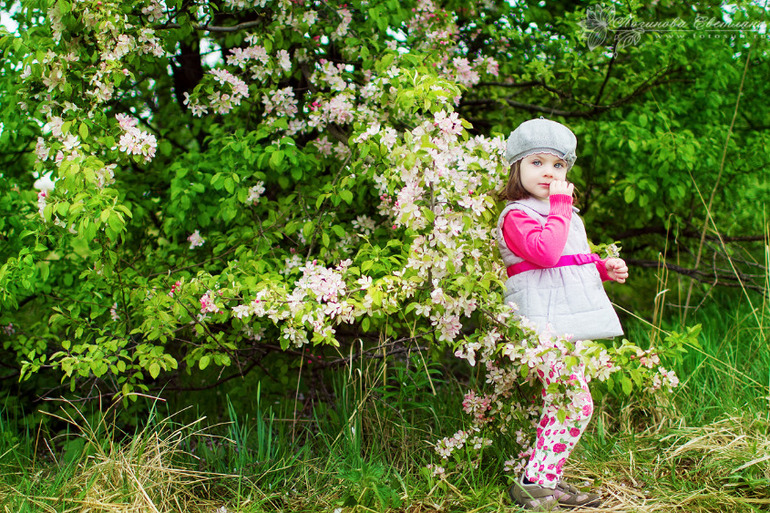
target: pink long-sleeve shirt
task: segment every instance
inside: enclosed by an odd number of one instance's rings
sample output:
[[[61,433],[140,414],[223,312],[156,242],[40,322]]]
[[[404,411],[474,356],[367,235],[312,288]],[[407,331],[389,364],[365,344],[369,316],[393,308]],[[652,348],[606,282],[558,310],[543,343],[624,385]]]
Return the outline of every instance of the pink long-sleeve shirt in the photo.
[[[544,226],[524,212],[519,210],[513,210],[508,213],[503,221],[502,230],[504,239],[508,248],[518,256],[527,261],[542,267],[553,267],[558,261],[561,256],[567,241],[570,221],[573,213],[572,206],[572,196],[559,194],[549,196],[550,210]],[[603,281],[611,280],[606,269],[605,260],[596,262],[596,266]]]

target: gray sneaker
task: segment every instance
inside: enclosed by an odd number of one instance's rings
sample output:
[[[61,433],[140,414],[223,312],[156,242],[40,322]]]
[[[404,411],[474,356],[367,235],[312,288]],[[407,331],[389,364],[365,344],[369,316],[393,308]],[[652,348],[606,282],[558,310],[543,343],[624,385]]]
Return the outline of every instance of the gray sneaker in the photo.
[[[524,474],[510,487],[508,492],[511,500],[523,508],[529,510],[547,512],[561,510],[560,506],[565,506],[569,508],[580,507],[597,507],[602,503],[599,495],[587,492],[582,492],[574,486],[560,481],[554,490],[537,484],[524,484]]]

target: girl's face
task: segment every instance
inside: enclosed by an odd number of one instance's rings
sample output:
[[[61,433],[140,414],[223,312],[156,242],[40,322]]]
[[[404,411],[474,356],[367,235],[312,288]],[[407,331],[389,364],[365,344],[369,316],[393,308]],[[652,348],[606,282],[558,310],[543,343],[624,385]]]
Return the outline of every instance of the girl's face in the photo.
[[[522,185],[527,192],[532,196],[541,200],[547,200],[550,194],[550,183],[555,180],[565,180],[568,168],[567,162],[549,153],[540,153],[527,156],[521,161],[520,170],[520,177]]]

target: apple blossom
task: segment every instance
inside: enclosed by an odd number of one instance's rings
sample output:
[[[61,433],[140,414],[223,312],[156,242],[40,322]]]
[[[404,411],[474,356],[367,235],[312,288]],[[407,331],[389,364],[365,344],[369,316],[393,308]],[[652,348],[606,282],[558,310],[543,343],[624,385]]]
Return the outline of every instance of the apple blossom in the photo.
[[[200,234],[199,230],[195,230],[187,239],[190,243],[189,249],[193,249],[203,245],[205,241]]]

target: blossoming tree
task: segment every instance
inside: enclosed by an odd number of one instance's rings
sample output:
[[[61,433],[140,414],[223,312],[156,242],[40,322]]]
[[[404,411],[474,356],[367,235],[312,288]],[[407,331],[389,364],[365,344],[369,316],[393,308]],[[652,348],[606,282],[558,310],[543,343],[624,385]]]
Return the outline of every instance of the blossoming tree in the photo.
[[[619,64],[635,74],[618,85],[605,109],[600,93],[584,111],[561,109],[557,102],[584,103],[576,94],[590,95],[606,76],[594,70],[609,58],[600,52],[576,59],[582,13],[557,7],[567,32],[559,37],[535,2],[449,2],[380,0],[335,2],[305,0],[199,1],[38,0],[6,3],[20,26],[0,42],[5,59],[0,94],[13,113],[3,115],[2,140],[11,149],[0,189],[2,254],[0,284],[4,349],[25,377],[53,371],[75,391],[96,383],[124,397],[180,373],[219,365],[243,372],[270,350],[311,352],[363,340],[367,344],[429,342],[486,369],[493,392],[465,398],[478,430],[495,418],[510,420],[523,407],[510,402],[512,388],[540,358],[565,357],[565,393],[572,365],[586,365],[590,376],[630,389],[675,386],[677,378],[661,366],[656,353],[625,341],[612,344],[558,339],[537,333],[501,299],[503,273],[491,229],[499,209],[494,194],[507,175],[501,157],[505,134],[519,121],[540,113],[579,119],[594,116],[600,128],[618,122],[620,106],[640,102],[644,92],[668,85],[665,75],[638,78],[639,62]],[[628,138],[615,128],[600,143],[577,121],[589,152]],[[568,93],[550,85],[572,75],[576,92]],[[591,187],[599,173],[587,163],[581,179]],[[684,51],[672,54],[671,66],[689,61]],[[529,91],[526,102],[510,98],[510,90]],[[629,204],[656,193],[652,190],[627,199]],[[670,352],[681,350],[683,338],[668,344]],[[625,179],[607,170],[607,184]],[[642,110],[632,130],[643,130]],[[594,200],[600,215],[610,205]]]

